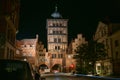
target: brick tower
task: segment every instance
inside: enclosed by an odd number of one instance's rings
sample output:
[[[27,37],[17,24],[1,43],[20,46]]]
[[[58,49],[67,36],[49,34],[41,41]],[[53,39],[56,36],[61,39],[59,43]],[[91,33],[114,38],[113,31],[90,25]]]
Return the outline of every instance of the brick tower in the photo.
[[[50,60],[50,67],[52,71],[57,70],[61,72],[62,70],[63,72],[63,69],[66,63],[64,62],[66,62],[65,59],[66,52],[68,44],[68,19],[64,19],[58,11],[57,6],[55,6],[55,11],[51,14],[51,18],[49,19],[47,19],[46,27],[47,29],[47,39],[48,53],[52,54],[51,55]]]

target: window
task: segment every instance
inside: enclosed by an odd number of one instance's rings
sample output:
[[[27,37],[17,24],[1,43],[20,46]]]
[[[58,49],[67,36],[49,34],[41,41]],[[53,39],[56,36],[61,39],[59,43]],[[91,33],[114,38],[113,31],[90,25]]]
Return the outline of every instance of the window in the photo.
[[[60,34],[62,34],[62,31],[60,31]]]
[[[52,54],[52,58],[56,58],[56,54]]]
[[[32,45],[29,46],[32,47]]]
[[[59,34],[59,31],[56,31],[56,34]]]
[[[55,46],[55,50],[57,50],[57,46]]]
[[[54,38],[54,42],[57,42],[57,38]]]
[[[62,23],[60,23],[59,26],[62,26]]]
[[[56,25],[56,23],[53,23],[54,28]]]
[[[58,46],[58,50],[60,50],[60,46]]]
[[[58,42],[61,42],[61,39],[59,37]]]
[[[120,41],[116,40],[115,40],[114,44],[115,42],[115,47],[118,47],[119,46],[119,42]]]
[[[27,47],[25,44],[24,47]]]
[[[60,50],[60,46],[55,46],[55,50]]]
[[[118,55],[119,57],[118,52],[116,52],[115,57],[117,59],[118,59]]]
[[[102,68],[99,66],[97,66],[97,69],[100,70]]]
[[[58,58],[63,58],[63,54],[58,54]]]
[[[64,34],[68,32],[64,29],[63,32]]]
[[[53,31],[53,34],[55,34],[55,31]]]

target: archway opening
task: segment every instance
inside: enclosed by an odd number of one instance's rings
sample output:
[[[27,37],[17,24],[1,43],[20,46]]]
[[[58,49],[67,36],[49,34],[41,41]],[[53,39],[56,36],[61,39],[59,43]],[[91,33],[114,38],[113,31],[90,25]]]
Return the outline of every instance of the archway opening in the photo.
[[[51,71],[52,69],[52,72],[56,73],[57,72],[61,72],[62,70],[62,68],[60,64],[56,64],[52,67]]]
[[[39,69],[48,69],[48,66],[45,64],[41,64],[39,67]]]

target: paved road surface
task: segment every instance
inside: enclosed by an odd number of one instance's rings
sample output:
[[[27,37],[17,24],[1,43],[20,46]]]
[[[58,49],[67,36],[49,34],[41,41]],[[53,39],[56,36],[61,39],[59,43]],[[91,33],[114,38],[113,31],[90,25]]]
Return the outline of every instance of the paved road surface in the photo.
[[[43,74],[42,77],[45,77],[45,80],[120,80],[120,77],[119,79],[109,78],[104,78],[104,79],[100,77],[94,76],[96,77],[92,76],[94,77],[90,76],[92,77],[88,76],[90,77],[86,76],[82,75],[84,76],[77,76],[69,74],[61,73],[57,73],[55,74]]]

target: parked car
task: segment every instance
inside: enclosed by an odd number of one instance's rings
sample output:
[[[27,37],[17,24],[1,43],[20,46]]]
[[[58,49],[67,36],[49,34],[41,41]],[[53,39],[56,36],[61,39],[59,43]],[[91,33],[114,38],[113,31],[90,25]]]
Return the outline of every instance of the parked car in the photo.
[[[0,58],[0,79],[5,80],[34,80],[34,77],[29,63],[25,61],[15,60],[7,60],[3,59],[1,60]]]

